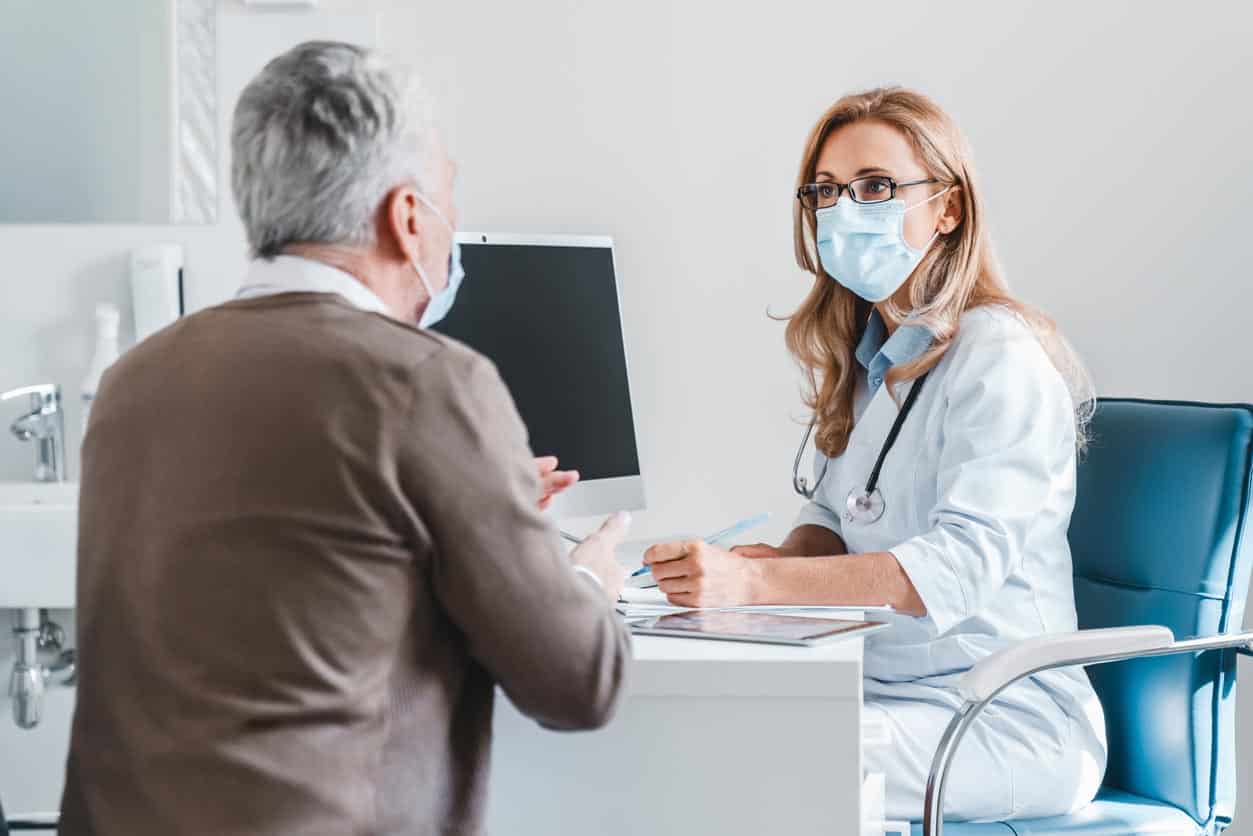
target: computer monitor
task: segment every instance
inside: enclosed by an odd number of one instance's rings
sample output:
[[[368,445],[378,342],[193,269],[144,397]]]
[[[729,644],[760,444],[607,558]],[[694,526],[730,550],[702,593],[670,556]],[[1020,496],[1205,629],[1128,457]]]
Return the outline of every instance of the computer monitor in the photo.
[[[612,240],[606,237],[458,233],[466,276],[452,311],[433,329],[463,342],[492,359],[511,392],[536,455],[557,455],[562,469],[577,469],[581,482],[555,499],[551,510],[556,517],[573,517],[644,508],[644,494],[632,407]]]

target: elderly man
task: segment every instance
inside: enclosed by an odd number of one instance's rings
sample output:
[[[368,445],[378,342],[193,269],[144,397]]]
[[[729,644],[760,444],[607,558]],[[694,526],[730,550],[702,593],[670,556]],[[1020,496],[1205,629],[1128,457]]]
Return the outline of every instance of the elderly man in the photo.
[[[245,90],[234,114],[232,184],[256,261],[237,299],[181,320],[130,351],[108,374],[93,409],[83,462],[78,591],[81,673],[62,813],[65,834],[462,834],[482,831],[493,692],[498,683],[520,709],[550,728],[583,730],[607,722],[620,692],[630,643],[611,606],[623,581],[612,551],[626,523],[616,516],[568,558],[538,505],[575,477],[533,458],[513,403],[492,364],[466,347],[425,330],[451,307],[461,275],[454,238],[453,171],[418,95],[366,51],[340,43],[307,43],[273,60]]]

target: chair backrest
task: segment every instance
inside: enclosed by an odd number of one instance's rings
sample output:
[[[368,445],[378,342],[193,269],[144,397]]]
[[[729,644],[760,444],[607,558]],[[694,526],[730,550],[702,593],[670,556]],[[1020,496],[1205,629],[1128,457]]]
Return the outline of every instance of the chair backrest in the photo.
[[[1074,562],[1076,601],[1080,629],[1157,623],[1170,627],[1179,638],[1240,630],[1253,562],[1249,517],[1253,470],[1253,407],[1102,398],[1093,419],[1093,443],[1079,466],[1076,505],[1069,532]],[[1235,652],[1231,650],[1137,660],[1087,669],[1106,713],[1110,755],[1105,785],[1181,807],[1203,826],[1230,821],[1235,803]]]

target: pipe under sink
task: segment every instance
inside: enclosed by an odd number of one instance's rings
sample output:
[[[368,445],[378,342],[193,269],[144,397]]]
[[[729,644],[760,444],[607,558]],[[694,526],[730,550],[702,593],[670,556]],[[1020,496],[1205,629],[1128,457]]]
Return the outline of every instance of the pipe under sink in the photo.
[[[17,656],[11,673],[9,694],[11,698],[14,722],[22,729],[32,729],[41,722],[48,681],[53,678],[60,684],[73,685],[76,675],[76,655],[74,650],[64,650],[64,632],[59,625],[47,618],[46,611],[36,608],[25,608],[17,610],[14,633],[17,644]],[[52,664],[46,665],[41,661],[40,652],[58,654]]]

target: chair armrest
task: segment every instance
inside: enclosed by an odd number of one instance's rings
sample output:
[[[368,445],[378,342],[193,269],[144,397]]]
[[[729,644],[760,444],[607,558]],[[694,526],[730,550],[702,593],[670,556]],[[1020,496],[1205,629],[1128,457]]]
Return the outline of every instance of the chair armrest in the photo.
[[[1144,652],[1163,649],[1175,643],[1171,629],[1154,625],[1139,626],[1084,630],[1069,633],[1041,635],[1024,640],[994,653],[981,660],[962,676],[958,685],[960,695],[969,702],[981,702],[990,698],[1006,686],[1029,674],[1051,668],[1090,663],[1112,657],[1134,656]]]
[[[1145,626],[1098,629],[1034,637],[990,655],[975,665],[959,680],[958,688],[965,702],[958,710],[943,734],[933,760],[924,796],[923,829],[924,836],[943,836],[942,812],[946,784],[953,757],[966,731],[980,713],[1000,691],[1022,678],[1045,669],[1112,662],[1127,659],[1228,649],[1253,656],[1253,631],[1174,640],[1173,633],[1164,626]]]

